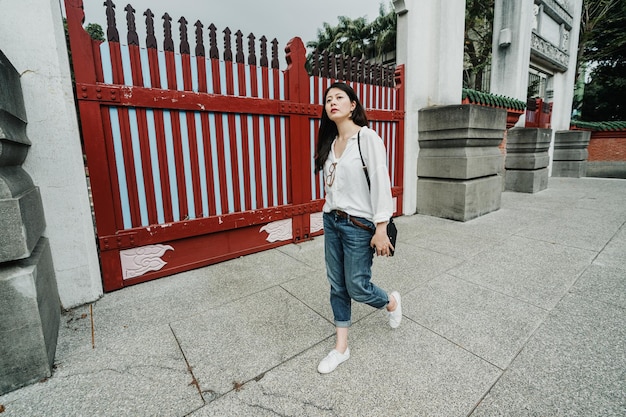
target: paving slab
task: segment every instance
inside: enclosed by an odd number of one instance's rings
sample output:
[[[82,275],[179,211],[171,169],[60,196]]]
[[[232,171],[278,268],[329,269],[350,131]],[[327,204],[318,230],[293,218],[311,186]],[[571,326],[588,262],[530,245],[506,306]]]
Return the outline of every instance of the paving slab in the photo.
[[[549,312],[514,298],[447,275],[444,275],[407,294],[403,298],[405,306],[403,312],[405,316],[502,369],[508,366]]]
[[[480,253],[470,260],[448,271],[448,274],[510,296],[544,309],[548,310],[554,307],[593,259],[597,253],[592,251],[514,236],[498,247]]]
[[[626,309],[626,263],[619,268],[597,265],[595,263],[588,267],[570,291],[581,296],[610,304]]]
[[[315,237],[311,240],[306,242],[306,244],[296,244],[283,246],[276,248],[276,251],[283,253],[295,259],[313,269],[320,270],[325,274],[324,247],[324,235]]]
[[[574,417],[603,416],[624,416],[626,411],[626,330],[626,316],[623,308],[588,299],[576,294],[567,296],[555,309],[471,416],[478,417],[513,415],[523,417],[529,416]]]
[[[0,402],[6,409],[2,416],[43,416],[99,416],[144,415],[183,416],[205,404],[199,392],[191,383],[192,377],[176,340],[167,323],[137,331],[131,331],[126,336],[108,337],[97,342],[94,349],[91,340],[91,328],[88,309],[82,308],[80,315],[66,313],[62,317],[54,374],[52,378],[5,395]]]
[[[551,218],[534,224],[516,233],[518,236],[585,249],[592,250],[599,252],[610,241],[616,230],[625,222],[624,214],[597,210],[570,208],[564,208],[558,213],[553,213]]]
[[[353,326],[350,333],[352,357],[331,374],[321,375],[316,371],[317,363],[332,347],[332,340],[319,344],[266,373],[261,380],[244,385],[239,391],[234,390],[195,412],[191,416],[238,416],[243,415],[266,416],[284,415],[301,416],[442,416],[467,415],[501,373],[497,368],[447,340],[408,320],[397,329],[390,329],[382,316],[375,314]]]
[[[279,287],[275,287],[208,311],[203,314],[172,322],[171,326],[199,385],[202,392],[210,397],[231,391],[235,386],[259,377],[282,363],[334,334],[334,327],[327,321]]]
[[[424,226],[416,233],[410,236],[411,240],[410,244],[428,250],[464,260],[469,259],[481,252],[499,244],[507,238],[502,234],[495,239],[478,236],[470,231],[466,231],[457,226],[454,230],[450,229],[428,226]]]
[[[612,238],[595,259],[594,264],[603,266],[607,266],[617,268],[626,268],[626,226],[622,225],[620,229]]]
[[[334,321],[332,309],[330,305],[330,287],[324,271],[321,271],[314,275],[295,279],[281,285],[286,291],[322,317],[329,323],[334,325]],[[352,322],[355,323],[377,310],[367,305],[360,303],[352,303]]]

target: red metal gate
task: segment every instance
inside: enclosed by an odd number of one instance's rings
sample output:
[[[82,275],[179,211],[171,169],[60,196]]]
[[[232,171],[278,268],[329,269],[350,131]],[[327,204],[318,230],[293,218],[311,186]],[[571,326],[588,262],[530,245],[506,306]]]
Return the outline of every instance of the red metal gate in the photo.
[[[345,80],[355,88],[368,112],[372,128],[378,131],[386,144],[397,213],[402,206],[403,148],[404,115],[403,70],[337,56],[317,55],[311,60],[314,74],[310,77],[305,68],[307,51],[299,38],[292,39],[285,48],[288,67],[284,72],[279,69],[277,42],[261,37],[258,66],[254,36],[249,34],[247,62],[243,52],[243,34],[239,31],[235,35],[234,60],[229,28],[224,29],[223,61],[219,57],[215,25],[207,27],[209,43],[206,57],[203,24],[195,22],[195,54],[191,54],[185,17],[178,19],[180,41],[178,54],[174,50],[171,16],[163,15],[163,48],[159,51],[154,31],[154,14],[147,9],[145,47],[140,47],[135,25],[135,9],[126,5],[127,46],[120,43],[112,0],[106,0],[107,42],[93,41],[83,28],[82,0],[65,0],[67,19],[85,152],[91,183],[104,286],[107,291],[294,242],[303,241],[322,233],[323,181],[321,175],[313,176],[312,161],[323,91],[333,80]]]

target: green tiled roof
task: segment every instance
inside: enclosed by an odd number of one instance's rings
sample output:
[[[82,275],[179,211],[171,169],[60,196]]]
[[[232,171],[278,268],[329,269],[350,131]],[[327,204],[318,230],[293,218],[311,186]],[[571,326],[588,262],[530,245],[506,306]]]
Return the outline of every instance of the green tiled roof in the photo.
[[[617,121],[597,122],[571,121],[571,125],[580,129],[590,130],[595,131],[611,131],[626,130],[626,121]]]
[[[462,99],[467,98],[470,103],[496,107],[499,107],[517,110],[524,110],[526,107],[526,102],[517,99],[475,90],[463,88],[462,91]]]

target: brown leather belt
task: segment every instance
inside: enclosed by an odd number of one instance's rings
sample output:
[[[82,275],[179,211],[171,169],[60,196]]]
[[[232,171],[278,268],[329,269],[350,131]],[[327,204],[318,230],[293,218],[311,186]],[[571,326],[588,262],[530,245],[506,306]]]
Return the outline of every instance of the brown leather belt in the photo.
[[[333,210],[332,212],[336,214],[337,216],[345,219],[351,222],[356,226],[370,232],[374,231],[369,227],[363,223],[359,221],[352,216],[345,212],[340,210]]]

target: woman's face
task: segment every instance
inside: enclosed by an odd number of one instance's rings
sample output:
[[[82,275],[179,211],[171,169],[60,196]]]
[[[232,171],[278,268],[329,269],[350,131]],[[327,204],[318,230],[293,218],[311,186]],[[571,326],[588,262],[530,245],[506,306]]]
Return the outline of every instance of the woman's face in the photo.
[[[356,106],[356,102],[351,101],[347,93],[338,88],[331,88],[326,95],[325,110],[330,120],[334,121],[335,123],[350,118],[352,113]]]

